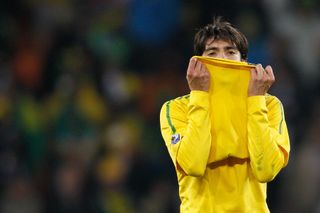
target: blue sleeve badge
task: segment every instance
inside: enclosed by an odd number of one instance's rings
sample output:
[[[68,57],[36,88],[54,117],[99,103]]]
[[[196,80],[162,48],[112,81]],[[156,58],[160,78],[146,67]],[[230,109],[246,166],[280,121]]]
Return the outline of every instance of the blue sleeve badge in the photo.
[[[175,133],[177,134],[172,135],[171,140],[171,144],[177,144],[181,139],[181,137],[179,133]]]

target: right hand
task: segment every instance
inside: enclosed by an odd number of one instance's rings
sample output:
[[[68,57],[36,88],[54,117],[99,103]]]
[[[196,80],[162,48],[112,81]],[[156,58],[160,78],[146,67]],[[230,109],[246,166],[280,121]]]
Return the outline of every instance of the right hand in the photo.
[[[209,92],[210,80],[210,75],[205,65],[196,58],[191,58],[189,62],[187,73],[187,76],[186,76],[190,90],[197,90]]]

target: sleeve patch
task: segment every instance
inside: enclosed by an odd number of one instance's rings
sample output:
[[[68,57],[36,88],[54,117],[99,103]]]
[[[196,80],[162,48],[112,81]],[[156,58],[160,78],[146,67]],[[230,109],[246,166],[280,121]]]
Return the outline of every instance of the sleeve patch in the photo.
[[[171,144],[177,144],[181,139],[181,135],[178,133],[174,134],[173,134],[171,138]]]

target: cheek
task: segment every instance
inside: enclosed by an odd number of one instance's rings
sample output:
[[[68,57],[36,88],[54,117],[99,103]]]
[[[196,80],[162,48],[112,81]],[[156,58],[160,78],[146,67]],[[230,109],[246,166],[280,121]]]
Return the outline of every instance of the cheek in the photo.
[[[241,61],[241,57],[240,54],[236,54],[231,56],[227,59],[238,61]]]

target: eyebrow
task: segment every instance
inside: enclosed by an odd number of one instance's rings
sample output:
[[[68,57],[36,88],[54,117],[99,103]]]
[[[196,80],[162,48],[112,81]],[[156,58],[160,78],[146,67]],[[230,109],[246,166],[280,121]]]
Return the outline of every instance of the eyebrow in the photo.
[[[212,50],[215,51],[219,49],[218,47],[210,47],[206,48],[204,52],[207,52]],[[236,47],[232,46],[227,46],[222,49],[226,50],[238,50]]]

